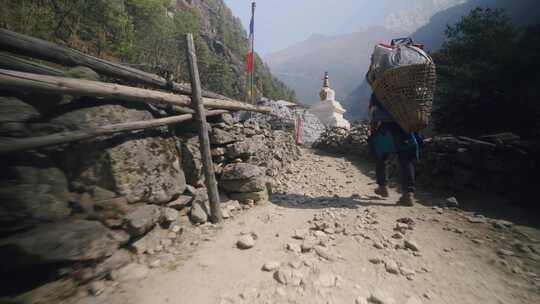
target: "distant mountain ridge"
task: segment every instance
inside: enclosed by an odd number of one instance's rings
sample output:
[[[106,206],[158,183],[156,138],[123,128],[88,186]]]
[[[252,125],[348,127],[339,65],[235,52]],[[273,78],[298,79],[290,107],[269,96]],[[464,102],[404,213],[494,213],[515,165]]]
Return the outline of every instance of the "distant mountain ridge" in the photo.
[[[296,91],[298,99],[305,104],[312,104],[319,100],[318,93],[322,84],[322,78],[325,71],[329,72],[331,85],[336,91],[338,100],[343,99],[358,86],[367,70],[374,45],[381,41],[387,41],[392,38],[403,34],[380,27],[372,27],[365,31],[335,36],[313,35],[303,42],[294,45],[284,50],[270,55],[265,58],[273,74]]]
[[[435,50],[439,48],[444,41],[445,37],[444,33],[448,24],[454,24],[476,7],[487,8],[494,8],[503,9],[517,26],[526,26],[540,23],[540,1],[536,0],[469,0],[469,1],[442,11],[434,15],[427,24],[417,29],[411,36],[417,40],[425,44],[428,49]]]
[[[468,0],[417,0],[411,5],[395,12],[391,12],[384,20],[384,26],[395,31],[400,31],[408,33],[412,33],[422,26],[426,25],[432,17],[436,13],[466,2]]]
[[[410,36],[423,43],[428,50],[436,50],[441,46],[445,38],[445,31],[448,24],[455,24],[464,16],[468,14],[471,10],[477,7],[490,8],[501,8],[505,10],[507,14],[514,22],[517,26],[525,26],[540,23],[540,3],[535,0],[517,0],[513,1],[499,0],[472,0],[442,11],[436,14],[430,19],[429,23],[423,26]],[[346,118],[353,120],[362,120],[367,118],[367,108],[372,90],[364,80],[351,94],[344,99],[343,106],[347,109]]]
[[[267,56],[267,61],[274,75],[296,91],[299,100],[306,104],[311,104],[318,99],[317,93],[320,88],[324,71],[330,71],[331,85],[336,91],[338,99],[348,111],[346,117],[352,120],[360,120],[364,118],[370,92],[369,86],[365,83],[363,78],[367,70],[371,53],[375,44],[393,38],[401,36],[410,36],[425,44],[429,50],[435,50],[441,46],[445,37],[444,33],[448,24],[454,24],[476,7],[502,8],[506,10],[508,15],[519,25],[526,25],[536,23],[540,20],[540,1],[536,0],[423,0],[410,7],[403,7],[403,2],[395,2],[401,7],[395,12],[386,16],[385,27],[375,27],[349,34],[334,36],[313,35],[305,41],[294,45],[284,50]],[[414,33],[409,32],[413,27],[418,27]]]

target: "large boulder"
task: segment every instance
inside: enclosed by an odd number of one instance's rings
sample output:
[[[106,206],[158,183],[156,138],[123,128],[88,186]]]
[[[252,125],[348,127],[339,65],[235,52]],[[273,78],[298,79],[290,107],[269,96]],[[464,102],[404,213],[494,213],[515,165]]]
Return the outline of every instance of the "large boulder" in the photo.
[[[200,147],[199,140],[197,135],[192,135],[183,141],[181,145],[182,161],[182,167],[185,171],[185,177],[188,184],[194,186],[200,186],[204,185],[204,178],[202,161],[202,157],[200,153]]]
[[[246,163],[233,163],[235,164],[230,164],[224,167],[221,179],[223,181],[239,180],[243,180],[255,178],[264,176],[265,172],[264,169],[258,166]]]
[[[40,113],[32,106],[16,98],[8,97],[0,97],[0,123],[15,122],[25,122],[29,120],[35,119],[40,117]]]
[[[169,202],[184,191],[186,185],[184,173],[180,166],[180,161],[174,138],[169,133],[163,130],[150,130],[133,134],[123,134],[107,140],[80,144],[72,146],[65,154],[65,165],[72,180],[87,185],[97,185],[107,189],[112,190],[127,198],[129,202],[136,202],[143,201],[158,204],[163,204]],[[80,129],[118,123],[146,120],[154,118],[149,111],[127,107],[120,105],[102,105],[77,110],[67,113],[55,118],[52,122],[70,129]]]
[[[193,203],[190,212],[190,217],[191,221],[195,224],[203,224],[207,222],[208,220],[208,210],[206,209],[204,204],[200,203]]]
[[[14,235],[0,241],[0,263],[7,269],[17,265],[29,265],[48,264],[60,262],[72,262],[98,260],[109,256],[118,249],[119,245],[124,241],[119,235],[108,229],[100,223],[95,221],[77,220],[68,220],[60,222],[45,224],[23,233]]]
[[[223,189],[229,192],[242,192],[242,193],[262,191],[266,189],[266,179],[262,177],[255,177],[257,178],[238,180],[221,180],[218,185]]]
[[[202,187],[198,189],[190,186],[189,185],[187,191],[193,198],[191,204],[190,213],[189,213],[191,221],[196,224],[202,224],[207,222],[210,211],[208,193],[206,188]]]
[[[230,132],[217,128],[212,128],[212,132],[210,134],[210,140],[212,145],[224,145],[240,140],[239,136],[236,135]]]
[[[235,142],[226,146],[226,151],[225,155],[230,159],[241,158],[246,158],[252,155],[256,154],[264,148],[265,140],[264,135],[257,135],[242,141]]]
[[[0,183],[0,200],[3,202],[0,205],[0,232],[10,232],[30,227],[41,222],[45,222],[58,221],[68,217],[71,212],[69,205],[70,194],[68,190],[68,183],[66,178],[62,171],[54,167],[47,167],[41,168],[26,166],[17,166],[7,169],[12,179]]]
[[[97,264],[93,270],[93,274],[90,278],[102,278],[110,274],[113,270],[118,269],[132,262],[134,258],[134,256],[131,252],[126,249],[119,249],[113,253],[110,257],[106,258],[102,263]]]
[[[142,204],[138,206],[128,214],[126,216],[124,220],[125,222],[125,227],[129,234],[133,237],[143,235],[153,228],[162,218],[162,212],[160,207],[153,205]]]
[[[87,67],[83,66],[79,66],[71,68],[66,72],[66,77],[81,79],[95,81],[100,81],[100,77],[98,73],[91,69]]]
[[[34,135],[27,122],[34,120],[40,117],[40,114],[36,108],[16,98],[6,97],[0,97],[0,136],[13,137],[26,137]]]

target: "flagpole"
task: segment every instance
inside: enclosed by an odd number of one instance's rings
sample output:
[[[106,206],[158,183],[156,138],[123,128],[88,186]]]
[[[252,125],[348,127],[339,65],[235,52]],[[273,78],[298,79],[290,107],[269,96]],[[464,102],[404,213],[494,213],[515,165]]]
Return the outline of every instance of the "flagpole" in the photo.
[[[255,54],[254,50],[255,40],[255,35],[254,26],[256,3],[254,0],[252,3],[252,18],[253,26],[252,24],[253,30],[252,28],[253,34],[252,32],[251,50],[253,58],[253,70],[251,74],[251,82],[250,86],[251,86],[250,90],[251,94],[251,104],[255,104],[254,88],[255,68]]]

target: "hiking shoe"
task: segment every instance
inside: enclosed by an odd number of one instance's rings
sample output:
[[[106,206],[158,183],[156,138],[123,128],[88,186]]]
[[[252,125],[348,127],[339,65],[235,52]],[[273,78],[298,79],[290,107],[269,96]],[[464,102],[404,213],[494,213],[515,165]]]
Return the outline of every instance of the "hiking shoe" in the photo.
[[[415,193],[410,192],[406,192],[405,194],[404,192],[398,201],[397,204],[401,206],[405,206],[410,207],[414,206],[415,201],[414,194]]]
[[[380,186],[374,190],[375,194],[382,196],[380,197],[388,198],[389,196],[388,188],[385,186]]]

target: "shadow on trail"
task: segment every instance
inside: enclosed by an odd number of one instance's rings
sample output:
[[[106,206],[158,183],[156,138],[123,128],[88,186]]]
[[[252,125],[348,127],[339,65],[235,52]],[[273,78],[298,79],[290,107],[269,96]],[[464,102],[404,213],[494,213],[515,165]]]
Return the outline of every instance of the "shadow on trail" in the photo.
[[[456,197],[460,203],[459,210],[485,216],[491,219],[499,219],[512,222],[517,225],[540,229],[540,205],[533,202],[539,202],[538,198],[527,198],[532,202],[525,206],[522,201],[510,198],[515,196],[511,194],[506,196],[498,195],[495,188],[493,192],[477,191],[463,191],[430,187],[423,185],[421,171],[418,180],[416,197],[419,204],[427,207],[438,206],[444,206],[446,199],[450,197]],[[401,208],[408,208],[395,205],[396,201],[383,199],[370,193],[361,193],[361,197],[312,197],[293,194],[276,194],[279,199],[272,202],[282,207],[308,209],[339,208],[355,208],[374,206]],[[375,166],[374,161],[367,158],[362,158],[361,155],[355,156],[339,154],[334,154],[318,150],[312,150],[315,155],[345,159],[363,174],[371,179],[375,185]],[[399,192],[395,176],[399,177],[399,172],[390,172],[390,187]],[[286,201],[298,203],[287,203]]]
[[[397,206],[376,196],[370,197],[341,197],[331,196],[333,197],[325,196],[313,197],[295,194],[283,194],[279,193],[277,194],[273,194],[271,198],[272,203],[281,207],[289,208],[308,209],[342,208],[351,209],[357,209],[363,207],[377,206],[388,207],[397,207]]]

